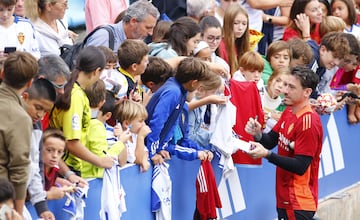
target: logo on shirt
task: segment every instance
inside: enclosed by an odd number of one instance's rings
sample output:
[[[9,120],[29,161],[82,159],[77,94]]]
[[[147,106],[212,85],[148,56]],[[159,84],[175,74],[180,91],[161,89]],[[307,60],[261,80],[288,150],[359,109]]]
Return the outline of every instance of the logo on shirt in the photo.
[[[18,42],[22,45],[23,44],[25,40],[25,36],[23,32],[19,32],[17,36]]]
[[[72,117],[72,130],[78,130],[82,129],[80,127],[81,122],[80,124],[80,118],[78,114],[74,114]]]

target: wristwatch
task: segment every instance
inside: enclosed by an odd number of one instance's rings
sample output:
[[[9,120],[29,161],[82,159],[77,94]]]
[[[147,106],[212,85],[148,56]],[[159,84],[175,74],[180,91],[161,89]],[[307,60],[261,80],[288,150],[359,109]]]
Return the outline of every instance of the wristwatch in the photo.
[[[268,23],[272,23],[272,18],[270,16],[266,16],[266,22]]]

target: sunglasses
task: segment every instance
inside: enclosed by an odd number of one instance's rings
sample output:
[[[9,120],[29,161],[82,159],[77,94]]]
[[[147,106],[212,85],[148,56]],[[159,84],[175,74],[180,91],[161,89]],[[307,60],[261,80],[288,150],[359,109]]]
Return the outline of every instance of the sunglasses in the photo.
[[[53,86],[57,89],[62,89],[66,86],[67,82],[67,80],[65,83],[61,84],[57,84],[52,81],[50,81]]]

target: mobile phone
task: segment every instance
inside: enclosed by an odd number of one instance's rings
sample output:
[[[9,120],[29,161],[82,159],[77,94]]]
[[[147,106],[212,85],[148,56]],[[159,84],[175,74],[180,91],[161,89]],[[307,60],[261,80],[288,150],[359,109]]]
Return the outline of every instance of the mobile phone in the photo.
[[[7,219],[5,213],[7,212],[11,217],[12,211],[12,210],[9,206],[4,203],[2,205],[1,203],[0,214],[0,220],[5,220]]]
[[[4,49],[4,53],[11,53],[16,51],[16,47],[5,47]]]

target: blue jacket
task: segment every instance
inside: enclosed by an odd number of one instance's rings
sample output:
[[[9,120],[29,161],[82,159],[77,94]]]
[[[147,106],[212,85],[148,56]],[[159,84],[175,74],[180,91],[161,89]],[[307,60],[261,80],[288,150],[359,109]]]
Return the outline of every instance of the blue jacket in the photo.
[[[179,158],[187,160],[195,160],[198,156],[197,149],[199,149],[198,145],[189,140],[186,133],[188,130],[187,126],[188,126],[187,122],[184,122],[185,130],[180,129],[184,131],[183,138],[176,143],[183,145],[178,147],[172,140],[174,135],[175,128],[180,126],[179,122],[182,118],[180,117],[184,107],[187,94],[187,90],[173,77],[170,77],[163,86],[159,88],[151,98],[147,106],[148,116],[147,123],[151,130],[151,133],[146,138],[146,145],[149,151],[150,159],[157,153],[162,150],[167,150],[173,155],[177,155]]]

